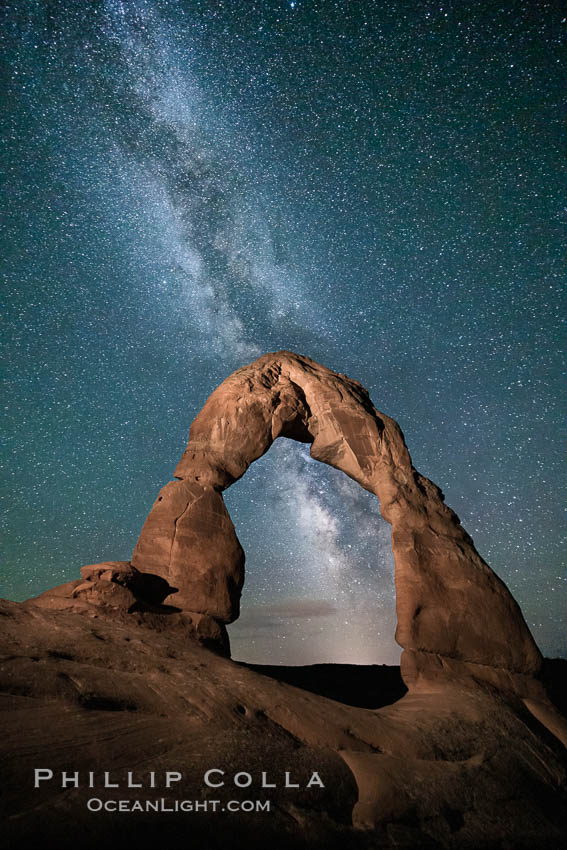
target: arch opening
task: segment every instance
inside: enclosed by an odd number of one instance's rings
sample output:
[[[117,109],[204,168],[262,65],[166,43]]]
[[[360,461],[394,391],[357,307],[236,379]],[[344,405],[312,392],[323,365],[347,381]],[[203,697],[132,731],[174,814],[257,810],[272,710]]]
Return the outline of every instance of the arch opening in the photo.
[[[308,447],[288,439],[277,439],[267,454],[253,464],[245,476],[225,493],[225,502],[246,555],[246,575],[242,593],[240,618],[228,627],[233,659],[255,664],[305,665],[318,663],[369,664],[399,664],[400,649],[394,640],[395,622],[394,566],[389,526],[381,517],[377,500],[340,471],[311,459]]]

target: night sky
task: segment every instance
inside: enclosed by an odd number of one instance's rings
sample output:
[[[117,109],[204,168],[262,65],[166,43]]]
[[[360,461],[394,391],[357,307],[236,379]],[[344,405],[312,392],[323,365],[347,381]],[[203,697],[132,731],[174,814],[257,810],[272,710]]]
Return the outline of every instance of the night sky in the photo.
[[[363,382],[376,406],[400,422],[417,469],[441,486],[482,555],[511,588],[544,654],[567,656],[564,620],[566,577],[562,555],[561,336],[564,215],[562,4],[538,2],[364,2],[360,0],[155,0],[5,0],[2,7],[2,47],[5,54],[2,163],[7,214],[1,227],[3,270],[7,284],[6,499],[1,595],[19,601],[78,576],[81,564],[129,558],[146,515],[185,447],[189,425],[212,390],[236,368],[269,351],[289,348]],[[311,460],[308,447],[281,439],[225,496],[248,560],[241,619],[229,629],[235,658],[264,663],[396,663],[393,569],[388,526],[379,516],[377,500],[339,472]]]

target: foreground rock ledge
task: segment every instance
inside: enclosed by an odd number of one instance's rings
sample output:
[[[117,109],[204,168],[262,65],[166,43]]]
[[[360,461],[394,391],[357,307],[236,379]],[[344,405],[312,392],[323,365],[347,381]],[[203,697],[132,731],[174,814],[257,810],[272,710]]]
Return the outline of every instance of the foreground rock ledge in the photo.
[[[567,828],[565,750],[516,698],[480,684],[447,682],[428,691],[411,690],[395,704],[375,710],[353,707],[269,678],[204,647],[175,621],[179,614],[124,613],[105,602],[83,611],[0,601],[0,670],[2,833],[9,850],[39,846],[67,848],[105,846],[247,847],[255,850],[417,848],[547,850],[559,846]],[[205,800],[208,796],[220,800],[271,800],[271,811],[262,813],[122,814],[89,813],[87,800]],[[147,787],[151,771],[161,778],[166,770],[182,772],[183,780],[173,791]],[[212,792],[204,786],[203,773],[210,768],[224,770],[230,784]],[[32,788],[35,768],[52,769],[57,780]],[[253,775],[253,787],[238,789],[229,780],[239,770]],[[79,772],[82,786],[61,788],[60,771]],[[313,770],[318,771],[326,787],[306,790],[305,785]],[[142,789],[126,789],[128,770],[145,781]],[[301,788],[286,790],[281,784],[287,770]],[[107,770],[120,790],[102,788],[101,778]],[[278,788],[261,790],[261,775],[265,770]],[[84,783],[89,771],[97,777],[92,791]],[[373,685],[381,670],[370,669]]]

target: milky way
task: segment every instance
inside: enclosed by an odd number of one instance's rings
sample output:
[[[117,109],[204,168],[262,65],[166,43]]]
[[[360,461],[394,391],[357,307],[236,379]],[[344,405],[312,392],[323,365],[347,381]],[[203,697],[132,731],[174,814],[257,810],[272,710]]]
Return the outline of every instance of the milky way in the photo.
[[[400,421],[417,468],[441,486],[483,555],[513,591],[544,653],[565,654],[561,511],[560,403],[562,288],[561,28],[559,3],[451,3],[169,0],[8,2],[2,10],[2,39],[8,62],[2,157],[8,212],[2,231],[8,333],[6,539],[1,594],[19,600],[77,576],[81,564],[108,559],[128,559],[157,490],[167,481],[185,444],[189,424],[209,394],[230,372],[268,351],[292,349],[363,382],[377,407]],[[225,496],[248,559],[241,620],[231,628],[234,656],[260,662],[396,662],[393,568],[388,526],[380,518],[377,501],[339,473],[312,461],[305,447],[282,439]]]

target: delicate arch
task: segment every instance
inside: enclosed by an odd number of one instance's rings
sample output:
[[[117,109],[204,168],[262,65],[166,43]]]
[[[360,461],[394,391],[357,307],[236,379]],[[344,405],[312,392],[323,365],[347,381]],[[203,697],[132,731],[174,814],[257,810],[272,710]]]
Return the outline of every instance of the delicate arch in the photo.
[[[279,435],[311,444],[312,457],[341,470],[379,498],[382,516],[392,525],[392,543],[396,572],[397,642],[403,647],[402,670],[406,684],[414,686],[448,672],[492,679],[497,671],[532,675],[541,667],[541,656],[518,607],[505,585],[481,558],[455,513],[445,504],[441,490],[414,469],[401,429],[394,420],[375,409],[366,390],[357,382],[297,354],[285,351],[265,355],[233,373],[213,392],[191,426],[188,445],[174,473],[176,478],[162,489],[144,525],[131,562],[141,571],[159,574],[179,589],[175,602],[188,610],[209,614],[223,624],[238,618],[240,594],[244,578],[244,555],[222,497],[222,491],[241,477],[252,462],[264,454]]]

